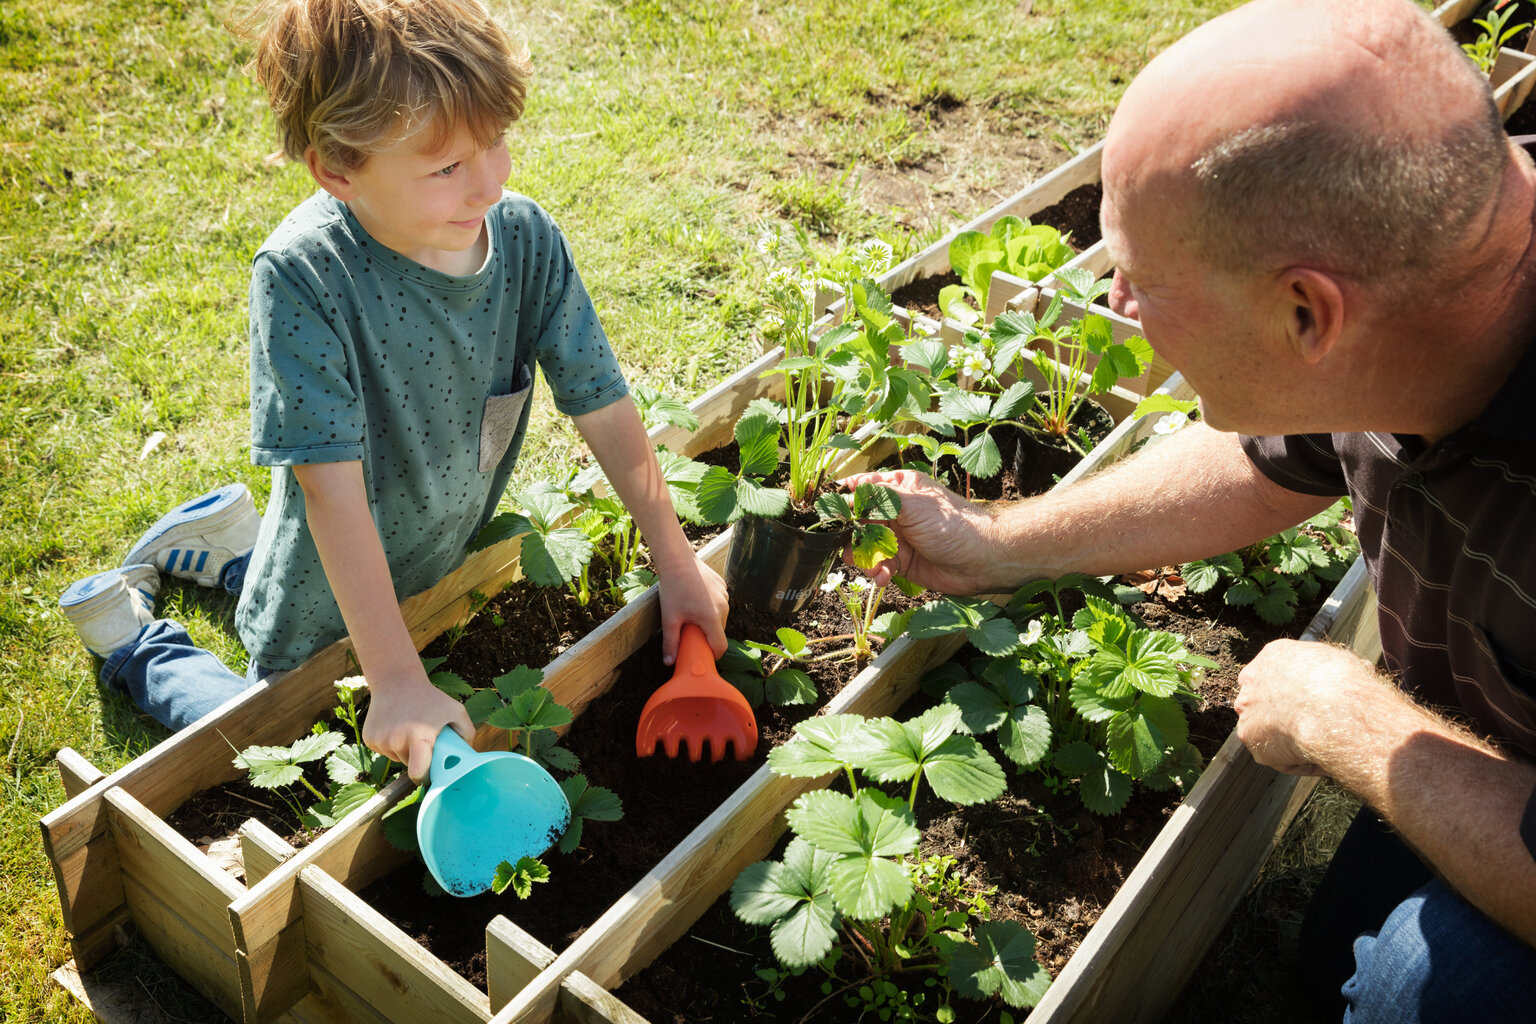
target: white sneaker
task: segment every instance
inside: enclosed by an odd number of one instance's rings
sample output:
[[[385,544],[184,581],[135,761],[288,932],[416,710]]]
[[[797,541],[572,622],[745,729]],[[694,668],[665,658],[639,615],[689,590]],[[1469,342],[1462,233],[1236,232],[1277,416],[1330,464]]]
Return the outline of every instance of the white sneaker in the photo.
[[[153,565],[137,564],[108,570],[76,581],[61,595],[60,604],[62,611],[75,628],[84,644],[92,653],[104,658],[133,640],[144,626],[154,621],[153,604],[159,585],[159,574]]]
[[[231,560],[253,550],[261,520],[248,490],[242,483],[227,485],[178,506],[162,517],[138,540],[123,561],[122,565],[148,564],[173,576],[194,581],[203,586],[218,586],[223,568]]]

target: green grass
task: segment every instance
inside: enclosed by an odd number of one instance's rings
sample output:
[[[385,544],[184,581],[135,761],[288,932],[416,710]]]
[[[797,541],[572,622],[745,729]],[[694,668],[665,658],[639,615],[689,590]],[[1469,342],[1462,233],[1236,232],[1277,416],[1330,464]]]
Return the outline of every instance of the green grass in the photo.
[[[45,980],[70,955],[36,821],[63,800],[52,756],[69,745],[106,771],[119,767],[164,736],[123,701],[98,694],[91,662],[57,609],[57,596],[73,579],[115,564],[147,524],[174,503],[228,480],[244,480],[264,503],[269,480],[248,463],[245,301],[248,262],[258,243],[312,187],[302,168],[268,163],[274,140],[260,95],[240,69],[247,52],[203,3],[10,0],[0,10],[0,660],[7,699],[0,711],[4,798],[0,803],[0,1019],[16,1022],[89,1020]],[[513,131],[513,187],[538,199],[562,223],[627,373],[690,399],[754,354],[755,239],[769,223],[801,223],[825,245],[879,235],[906,256],[1099,138],[1121,89],[1150,55],[1230,1],[882,0],[878,3],[574,0],[509,8],[537,65],[526,118]],[[164,602],[202,644],[243,665],[226,599],[178,588]],[[577,443],[543,403],[519,476],[528,480],[569,460]],[[140,458],[157,431],[166,439]]]

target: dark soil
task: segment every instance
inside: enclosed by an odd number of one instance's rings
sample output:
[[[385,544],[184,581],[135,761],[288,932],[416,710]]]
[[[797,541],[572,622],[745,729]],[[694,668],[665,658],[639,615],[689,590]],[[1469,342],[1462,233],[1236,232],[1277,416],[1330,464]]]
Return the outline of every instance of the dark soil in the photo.
[[[1036,773],[1012,775],[1009,792],[999,801],[973,808],[919,807],[923,853],[954,856],[975,889],[997,888],[987,899],[994,918],[1023,922],[1038,937],[1037,956],[1053,977],[1061,970],[1176,806],[1180,794],[1138,791],[1124,812],[1106,819],[1085,813],[1074,798],[1049,793]],[[784,980],[780,1002],[756,971],[776,967],[766,930],[740,924],[723,896],[698,920],[691,932],[615,993],[654,1024],[756,1019],[859,1021],[861,1010],[822,996],[819,971]],[[1191,739],[1208,759],[1225,740],[1236,720],[1231,708],[1238,672],[1270,638],[1297,634],[1315,609],[1304,609],[1288,629],[1275,629],[1244,610],[1228,608],[1217,599],[1186,594],[1176,574],[1166,570],[1129,577],[1153,598],[1135,608],[1151,626],[1183,633],[1190,649],[1221,663],[1202,680],[1200,706],[1191,713]],[[990,1011],[984,1005],[960,1005],[958,1020],[980,1020]],[[921,711],[916,703],[899,714]]]
[[[1101,235],[1098,220],[1103,187],[1097,183],[1088,183],[1073,189],[1058,203],[1043,209],[1029,218],[1031,223],[1049,225],[1070,236],[1067,240],[1074,250],[1080,253],[1100,240]],[[922,314],[934,320],[943,320],[938,304],[938,295],[944,286],[961,283],[959,276],[952,271],[941,275],[917,280],[896,289],[892,296],[893,302],[914,314]]]
[[[792,736],[793,724],[809,716],[853,677],[859,667],[850,662],[815,662],[809,669],[821,696],[817,704],[789,707],[760,706],[756,711],[760,743],[747,761],[693,762],[656,755],[642,759],[635,754],[635,729],[644,700],[672,674],[661,662],[659,635],[622,664],[613,687],[587,707],[572,725],[562,744],[578,755],[590,785],[611,788],[624,801],[625,817],[617,822],[587,822],[581,846],[570,856],[553,850],[543,858],[551,870],[551,881],[537,885],[528,901],[490,894],[464,899],[428,894],[422,885],[425,869],[415,860],[364,889],[359,895],[455,971],[483,989],[485,982],[485,925],[497,914],[504,914],[557,952],[574,940],[752,774],[765,760],[768,750]],[[775,629],[787,624],[812,637],[846,634],[852,626],[845,607],[833,595],[823,594],[789,621],[771,619],[742,608],[733,609],[726,628],[730,637],[776,643]],[[885,607],[898,609],[915,603],[888,587]],[[466,642],[462,641],[445,667],[457,667]]]

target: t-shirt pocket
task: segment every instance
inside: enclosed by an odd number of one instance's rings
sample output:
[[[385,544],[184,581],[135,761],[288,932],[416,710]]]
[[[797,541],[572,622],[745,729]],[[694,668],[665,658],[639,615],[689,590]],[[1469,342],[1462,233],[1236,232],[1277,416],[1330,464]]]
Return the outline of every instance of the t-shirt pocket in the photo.
[[[511,393],[487,395],[484,407],[480,434],[478,468],[480,472],[493,472],[500,463],[514,437],[532,387],[532,375],[525,364],[518,364],[516,376],[516,387]]]

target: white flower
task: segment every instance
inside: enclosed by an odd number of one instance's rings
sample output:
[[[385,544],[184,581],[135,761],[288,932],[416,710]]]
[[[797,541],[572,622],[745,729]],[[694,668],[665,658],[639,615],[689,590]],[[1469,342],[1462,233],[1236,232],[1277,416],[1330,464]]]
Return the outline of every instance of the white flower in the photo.
[[[866,578],[862,576],[854,576],[849,582],[849,587],[856,592],[863,592],[872,588],[872,583]]]
[[[1185,412],[1175,411],[1167,414],[1153,428],[1155,434],[1165,435],[1174,433],[1186,426],[1189,422],[1189,417]]]
[[[859,251],[859,260],[864,267],[867,273],[878,273],[890,266],[894,255],[892,247],[884,241],[879,239],[870,239],[865,242]]]
[[[1020,634],[1020,641],[1027,646],[1035,644],[1042,638],[1044,631],[1044,626],[1042,620],[1036,619],[1030,621],[1024,633]]]
[[[835,571],[829,573],[825,581],[820,588],[823,592],[831,593],[838,590],[844,582],[844,575],[840,572]]]
[[[771,257],[776,254],[780,245],[780,238],[776,232],[765,232],[758,240],[756,244],[757,249],[762,255]]]
[[[777,290],[798,286],[794,272],[789,267],[778,267],[769,273],[766,279],[766,283],[769,288]]]
[[[975,378],[984,376],[990,369],[991,363],[988,357],[981,351],[977,349],[966,348],[962,350],[960,365],[961,371],[968,376]]]

